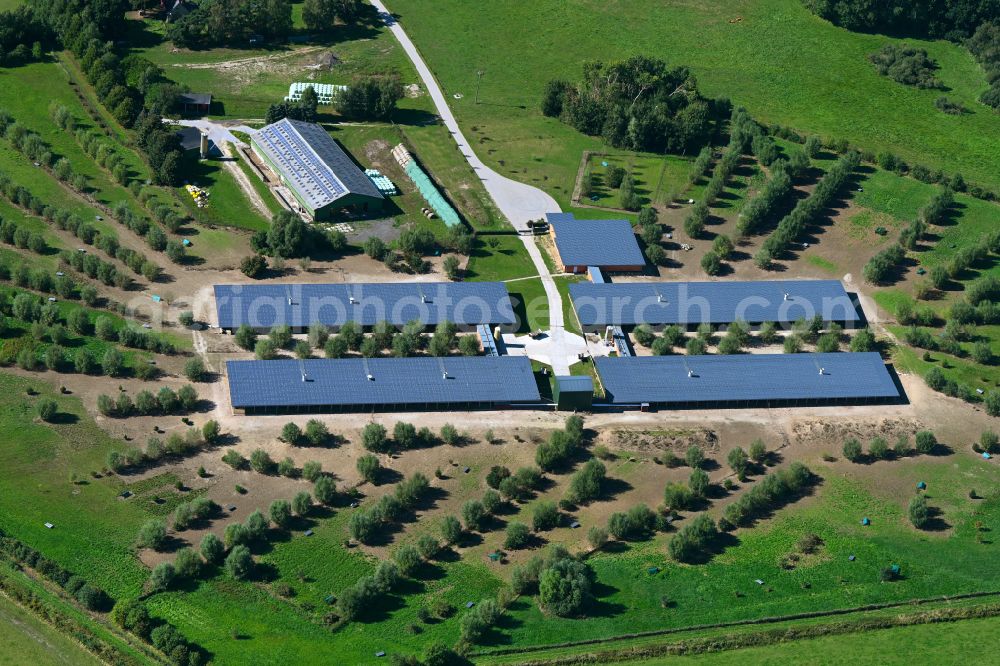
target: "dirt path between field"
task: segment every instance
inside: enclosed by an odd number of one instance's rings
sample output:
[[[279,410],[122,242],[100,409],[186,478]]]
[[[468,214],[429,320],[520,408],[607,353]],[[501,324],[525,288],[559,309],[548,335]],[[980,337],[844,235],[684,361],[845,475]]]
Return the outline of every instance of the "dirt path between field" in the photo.
[[[270,219],[272,214],[270,210],[253,185],[249,180],[246,174],[239,166],[237,162],[243,157],[234,153],[232,144],[227,143],[224,147],[220,147],[224,155],[230,158],[222,161],[223,166],[233,177],[241,189],[254,207],[263,215],[265,219]]]
[[[269,55],[235,59],[227,61],[212,62],[208,63],[173,63],[173,67],[192,69],[217,69],[224,70],[256,64],[260,64],[302,55],[322,50],[327,47],[317,46],[312,47],[306,47],[285,52]]]

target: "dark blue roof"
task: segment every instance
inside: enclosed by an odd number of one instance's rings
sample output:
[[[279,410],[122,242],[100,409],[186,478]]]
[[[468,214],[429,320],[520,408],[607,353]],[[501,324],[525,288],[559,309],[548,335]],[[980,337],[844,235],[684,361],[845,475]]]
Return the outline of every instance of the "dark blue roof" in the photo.
[[[789,323],[801,318],[810,319],[816,314],[821,314],[825,321],[857,322],[859,318],[855,305],[838,280],[789,280],[785,281],[713,282],[647,282],[595,284],[588,282],[572,283],[569,289],[579,320],[583,326],[654,324],[727,324],[736,321]]]
[[[316,321],[335,328],[350,320],[368,327],[384,320],[399,326],[416,319],[431,327],[444,320],[467,326],[482,324],[513,324],[517,321],[504,284],[495,282],[423,283],[402,283],[308,284],[255,284],[214,286],[219,327],[234,329],[245,323],[256,329],[264,329],[283,324],[296,328],[307,327]]]
[[[617,404],[652,403],[749,402],[797,400],[877,399],[898,398],[899,392],[880,355],[875,352],[850,353],[756,354],[595,358],[595,364],[608,400]]]
[[[540,397],[529,359],[525,357],[446,357],[315,359],[302,361],[287,359],[262,361],[248,360],[226,361],[232,407],[237,408],[260,407],[426,405],[456,403],[483,403],[506,404],[540,402]]]
[[[555,235],[555,244],[563,264],[569,266],[644,266],[646,262],[629,221],[624,219],[612,220],[582,220],[573,218],[571,214],[548,214],[547,218]]]

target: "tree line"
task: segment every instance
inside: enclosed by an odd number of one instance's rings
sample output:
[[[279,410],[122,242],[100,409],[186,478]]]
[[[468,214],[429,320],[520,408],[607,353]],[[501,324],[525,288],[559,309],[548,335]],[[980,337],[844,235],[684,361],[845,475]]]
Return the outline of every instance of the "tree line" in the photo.
[[[846,185],[860,161],[859,154],[852,151],[841,157],[822,178],[810,196],[798,202],[793,210],[779,222],[778,226],[764,242],[761,248],[754,256],[755,263],[762,268],[768,268],[774,259],[784,253],[788,248],[800,235],[808,224],[816,220],[832,202],[837,193]]]

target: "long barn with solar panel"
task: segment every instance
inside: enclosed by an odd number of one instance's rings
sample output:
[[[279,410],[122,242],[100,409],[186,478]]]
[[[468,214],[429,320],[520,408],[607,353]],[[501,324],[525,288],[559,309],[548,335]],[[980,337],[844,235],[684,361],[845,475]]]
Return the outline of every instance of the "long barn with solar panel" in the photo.
[[[529,358],[483,356],[479,357],[434,357],[321,359],[304,360],[226,361],[232,408],[237,414],[269,414],[394,411],[490,409],[540,405],[541,399]]]
[[[603,332],[606,326],[633,327],[642,323],[655,327],[677,324],[683,328],[693,329],[704,323],[722,327],[740,320],[754,326],[768,322],[785,325],[800,319],[811,320],[818,313],[826,324],[836,323],[845,328],[855,328],[862,320],[854,301],[838,280],[777,280],[770,281],[688,282],[574,283],[569,286],[570,295],[581,326],[587,332]]]
[[[275,326],[288,325],[294,333],[304,332],[312,323],[320,323],[336,331],[349,320],[367,329],[382,321],[400,327],[416,319],[429,328],[446,321],[456,324],[460,330],[474,330],[481,325],[509,330],[515,328],[518,322],[507,289],[500,282],[408,282],[400,283],[275,284],[219,285],[214,286],[218,327],[231,332],[246,324],[258,332],[266,332]]]
[[[285,118],[251,134],[251,147],[288,188],[304,211],[317,221],[329,220],[337,210],[346,209],[363,214],[381,211],[386,200],[372,181],[328,133],[320,125]]]

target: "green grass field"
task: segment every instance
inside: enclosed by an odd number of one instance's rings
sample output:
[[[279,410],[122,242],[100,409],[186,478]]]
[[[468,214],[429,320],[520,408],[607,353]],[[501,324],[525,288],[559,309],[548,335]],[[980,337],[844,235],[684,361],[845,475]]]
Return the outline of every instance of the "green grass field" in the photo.
[[[624,662],[603,662],[612,665],[623,663],[645,666],[671,666],[675,664],[730,664],[736,662],[759,664],[805,663],[828,665],[894,665],[905,666],[912,663],[916,654],[922,660],[936,664],[966,664],[982,655],[993,652],[1000,647],[1000,638],[991,630],[996,621],[993,617],[952,622],[886,629],[862,633],[794,641],[776,645],[688,656],[676,656],[646,659]]]
[[[82,666],[97,666],[101,661],[85,650],[82,646],[36,616],[0,594],[0,665],[11,665],[30,663],[40,666],[57,666],[67,664],[78,664]]]
[[[450,0],[431,5],[417,0],[395,0],[390,6],[429,62],[461,122],[476,137],[489,137],[490,145],[482,157],[508,175],[523,174],[522,180],[540,185],[565,206],[582,150],[603,150],[598,140],[584,137],[556,120],[542,117],[538,109],[543,86],[550,78],[580,79],[582,61],[598,58],[610,60],[636,54],[662,57],[670,65],[690,65],[706,95],[728,97],[759,119],[832,138],[842,138],[871,151],[892,150],[909,161],[963,173],[968,178],[996,187],[1000,182],[1000,171],[994,156],[1000,149],[1000,117],[975,101],[986,81],[967,51],[951,43],[906,40],[907,44],[926,49],[940,64],[939,76],[950,89],[948,96],[960,101],[973,112],[959,117],[942,115],[932,104],[940,92],[910,88],[878,75],[865,57],[893,39],[884,36],[853,33],[834,27],[811,14],[798,0],[744,0],[734,3],[704,5],[672,0],[651,6],[638,0],[610,4],[584,0],[569,11],[553,0],[531,3],[504,2],[481,6]],[[473,99],[477,70],[484,70],[478,106]],[[544,24],[547,28],[542,36],[523,27]],[[449,99],[455,92],[466,93],[462,101]]]

